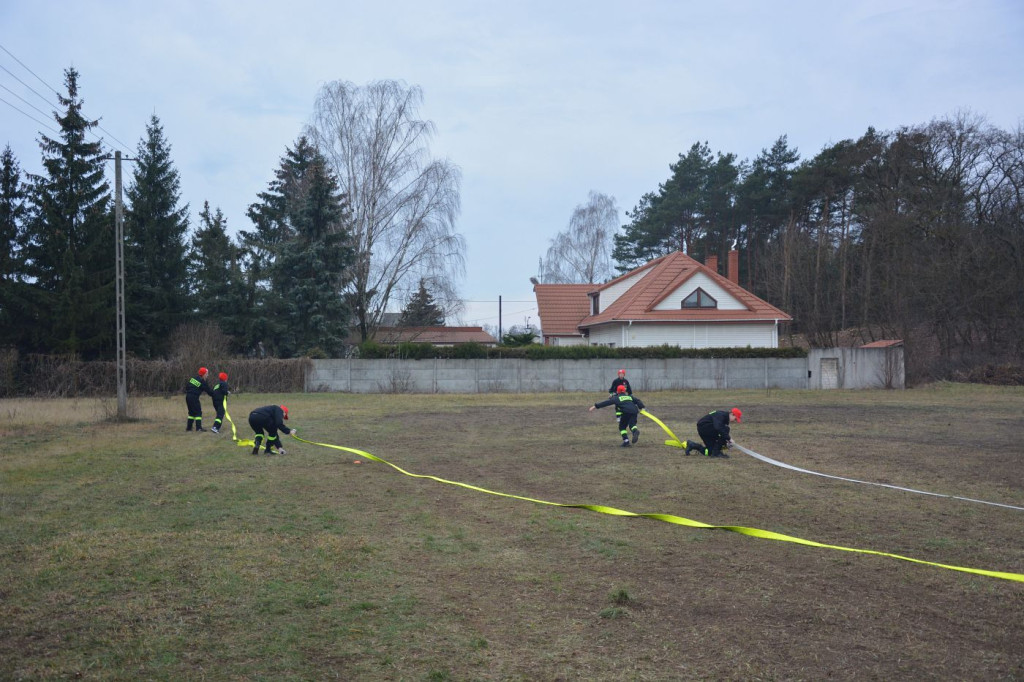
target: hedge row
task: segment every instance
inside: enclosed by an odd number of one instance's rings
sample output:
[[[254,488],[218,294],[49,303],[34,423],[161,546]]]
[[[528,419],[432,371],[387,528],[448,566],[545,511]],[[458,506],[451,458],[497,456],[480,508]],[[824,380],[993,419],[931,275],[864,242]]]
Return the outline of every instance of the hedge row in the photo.
[[[305,358],[286,360],[229,357],[219,360],[213,358],[161,360],[150,361],[128,358],[126,362],[126,381],[128,394],[153,396],[182,394],[188,379],[196,374],[200,366],[206,366],[211,374],[208,380],[212,387],[221,371],[228,373],[231,390],[250,392],[300,392],[304,390],[305,378],[311,361]],[[0,352],[0,397],[24,396],[53,398],[114,396],[117,392],[117,367],[114,361],[84,361],[67,356],[29,355],[21,356],[15,351]]]
[[[767,358],[806,358],[806,351],[798,348],[726,348],[686,349],[673,346],[614,348],[595,346],[552,347],[539,345],[519,347],[489,347],[474,343],[452,346],[436,346],[426,343],[409,343],[385,345],[368,342],[358,348],[357,357],[369,359],[493,359],[516,358],[535,360],[572,359]],[[201,365],[209,367],[212,383],[221,371],[227,372],[232,390],[250,392],[302,392],[312,362],[309,358],[289,359],[260,359],[233,357],[221,358],[199,358],[147,361],[129,358],[126,364],[127,389],[130,395],[172,395],[182,393],[186,382]],[[82,361],[73,357],[37,355],[20,356],[16,351],[0,351],[0,397],[28,396],[41,397],[92,397],[117,395],[117,370],[114,361]]]
[[[715,359],[722,358],[802,358],[807,356],[807,350],[799,348],[706,348],[696,349],[665,345],[660,346],[615,348],[603,346],[545,346],[536,344],[522,347],[489,347],[476,343],[469,343],[456,346],[437,346],[427,343],[405,343],[390,345],[367,342],[358,347],[358,357],[366,359],[487,359],[520,358],[535,360],[568,359],[662,359],[685,358]]]

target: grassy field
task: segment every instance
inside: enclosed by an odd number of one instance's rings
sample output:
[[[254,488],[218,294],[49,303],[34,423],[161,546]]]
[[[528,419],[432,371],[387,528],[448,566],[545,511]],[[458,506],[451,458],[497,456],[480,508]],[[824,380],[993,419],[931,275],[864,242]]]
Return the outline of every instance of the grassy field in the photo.
[[[0,680],[617,680],[1024,679],[1024,584],[883,557],[844,552],[500,497],[399,472],[349,453],[285,439],[288,455],[255,458],[225,435],[186,433],[184,399],[132,399],[133,422],[113,423],[111,401],[0,401]],[[944,564],[1024,574],[1024,511],[840,481],[780,469],[734,451],[729,460],[686,457],[664,445],[665,434],[645,418],[637,447],[621,449],[611,408],[587,413],[595,394],[433,396],[233,395],[229,407],[245,439],[249,409],[284,400],[301,438],[365,450],[409,471],[551,502],[605,505],[634,512],[671,514],[711,524],[761,528],[829,544],[883,551]],[[740,406],[745,414],[734,440],[763,455],[813,471],[1024,507],[1024,390],[946,384],[901,392],[678,391],[641,395],[650,410],[682,438],[695,437],[694,421],[710,409]],[[207,428],[213,411],[204,400]]]

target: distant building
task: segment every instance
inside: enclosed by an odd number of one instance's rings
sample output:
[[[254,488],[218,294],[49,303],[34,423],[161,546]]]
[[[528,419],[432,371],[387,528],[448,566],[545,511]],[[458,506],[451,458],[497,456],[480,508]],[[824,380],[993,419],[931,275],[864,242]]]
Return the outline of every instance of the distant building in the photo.
[[[456,327],[438,326],[416,327],[382,327],[378,328],[372,340],[382,344],[394,344],[411,342],[420,343],[428,343],[439,346],[454,346],[472,342],[487,346],[498,346],[498,341],[481,327]]]
[[[738,283],[738,252],[730,251],[727,276],[719,275],[716,255],[703,265],[680,251],[653,260],[604,284],[534,284],[544,345],[602,345],[612,347],[632,347],[671,345],[688,348],[729,347],[778,348],[778,325],[793,318],[743,288]]]
[[[467,343],[477,343],[487,346],[496,346],[499,342],[481,327],[463,327],[427,326],[425,327],[382,327],[378,329],[374,340],[379,343],[394,344],[407,342],[428,343],[439,346],[454,346]]]

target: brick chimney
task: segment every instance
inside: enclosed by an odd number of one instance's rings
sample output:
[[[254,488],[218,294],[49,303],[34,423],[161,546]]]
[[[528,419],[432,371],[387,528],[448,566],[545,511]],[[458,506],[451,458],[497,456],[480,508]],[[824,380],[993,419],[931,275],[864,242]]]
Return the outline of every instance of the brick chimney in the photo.
[[[738,285],[739,283],[739,254],[735,249],[731,249],[728,253],[727,267],[727,271],[726,275],[729,280]]]
[[[718,272],[718,255],[707,255],[705,264],[707,268],[713,271],[717,274]]]

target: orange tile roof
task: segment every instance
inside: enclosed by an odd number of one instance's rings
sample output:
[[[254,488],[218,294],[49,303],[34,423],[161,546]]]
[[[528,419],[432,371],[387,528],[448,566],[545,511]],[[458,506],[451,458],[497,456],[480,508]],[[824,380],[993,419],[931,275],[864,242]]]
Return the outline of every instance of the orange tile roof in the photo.
[[[614,321],[637,321],[658,322],[739,321],[792,320],[789,315],[752,294],[727,278],[708,268],[679,250],[654,260],[599,287],[598,291],[604,290],[645,269],[650,269],[649,273],[598,315],[588,317],[581,322],[580,326],[591,326]],[[746,310],[703,309],[697,308],[687,309],[653,310],[655,306],[662,301],[698,271],[711,278],[728,293],[745,306]]]
[[[678,251],[653,260],[604,284],[578,285],[534,285],[544,336],[571,334],[578,335],[579,329],[615,322],[709,322],[790,321],[792,317],[683,253]],[[698,308],[654,310],[657,305],[698,272],[714,280],[717,284],[746,308],[734,310]],[[627,290],[615,301],[596,315],[590,316],[590,293],[603,291],[647,270],[646,275]]]
[[[895,339],[891,340],[880,340],[861,345],[860,348],[882,348],[899,346],[903,344],[902,339]]]
[[[587,294],[598,286],[594,284],[535,284],[534,291],[536,296],[542,332],[546,337],[567,335],[580,336],[578,328],[579,322],[590,314],[590,300]]]
[[[488,345],[496,345],[497,341],[493,336],[485,331],[480,327],[462,327],[431,326],[427,327],[379,327],[374,340],[380,343],[391,344],[407,342],[430,343],[437,345],[474,342]]]

